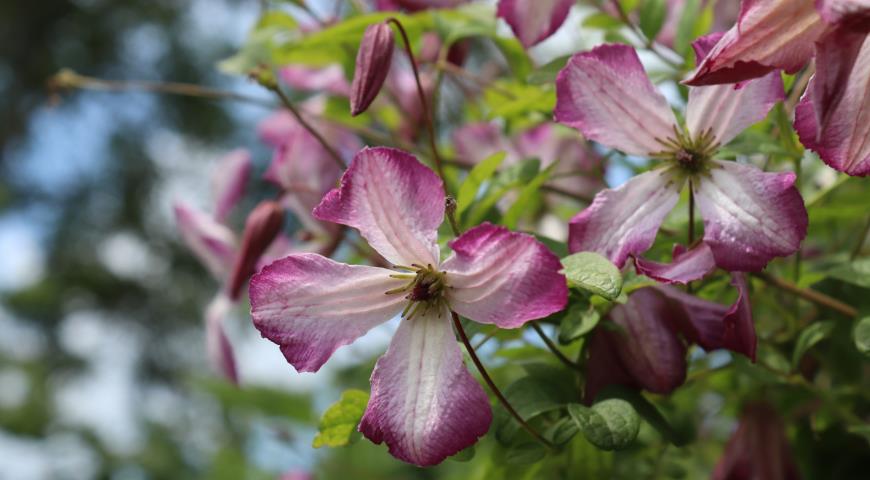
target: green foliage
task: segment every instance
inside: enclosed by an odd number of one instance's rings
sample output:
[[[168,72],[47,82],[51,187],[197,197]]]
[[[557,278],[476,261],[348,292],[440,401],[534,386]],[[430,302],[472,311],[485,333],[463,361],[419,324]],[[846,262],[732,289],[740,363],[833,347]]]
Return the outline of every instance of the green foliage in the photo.
[[[506,156],[506,152],[498,152],[491,155],[473,167],[460,187],[457,196],[457,206],[456,215],[460,216],[472,205],[480,190],[481,185],[492,177]]]
[[[863,355],[870,357],[870,317],[863,317],[856,322],[853,333],[854,341],[856,347]]]
[[[812,324],[802,331],[795,346],[792,358],[792,369],[796,369],[800,360],[809,349],[829,336],[833,331],[835,324],[831,321],[826,321]]]
[[[637,436],[640,426],[640,417],[630,403],[623,400],[614,398],[599,402],[588,408],[580,404],[572,404],[567,407],[572,419],[590,443],[604,450],[617,450],[625,448],[631,444]]]
[[[640,12],[640,19],[639,26],[641,30],[647,38],[655,38],[663,26],[667,15],[667,0],[644,0]]]
[[[563,273],[571,285],[601,296],[611,301],[616,300],[622,289],[622,275],[613,263],[599,254],[592,252],[578,252],[562,259]]]
[[[340,400],[328,408],[324,413],[318,426],[318,434],[314,437],[312,447],[319,448],[324,446],[335,447],[348,445],[352,441],[358,424],[366,408],[369,398],[369,393],[359,390],[347,390],[341,394]]]

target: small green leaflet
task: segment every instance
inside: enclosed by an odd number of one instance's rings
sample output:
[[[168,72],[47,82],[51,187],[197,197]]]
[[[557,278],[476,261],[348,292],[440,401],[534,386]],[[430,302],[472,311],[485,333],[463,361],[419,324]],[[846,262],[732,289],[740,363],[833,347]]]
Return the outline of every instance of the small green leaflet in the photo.
[[[853,332],[853,336],[856,348],[863,354],[866,356],[870,356],[870,316],[859,319],[856,323]]]
[[[563,267],[562,273],[566,276],[570,284],[603,297],[612,301],[616,300],[622,289],[622,277],[620,272],[614,264],[599,254],[592,252],[580,252],[568,256],[561,260]]]
[[[368,403],[369,394],[363,391],[354,389],[343,392],[339,401],[329,407],[324,413],[318,427],[319,432],[313,440],[312,445],[316,449],[324,446],[333,447],[345,446],[349,444]]]
[[[630,403],[620,399],[614,398],[595,403],[591,408],[578,404],[568,405],[568,412],[588,441],[598,447],[605,450],[617,450],[629,446],[637,436],[640,426],[640,417]]]
[[[806,352],[816,344],[829,336],[833,330],[834,326],[834,322],[830,321],[825,321],[811,324],[803,330],[797,340],[792,359],[792,370],[796,369],[800,360]]]
[[[491,155],[473,167],[458,191],[457,198],[457,208],[456,215],[459,216],[472,204],[476,197],[482,183],[490,179],[506,156],[506,152],[501,151]]]

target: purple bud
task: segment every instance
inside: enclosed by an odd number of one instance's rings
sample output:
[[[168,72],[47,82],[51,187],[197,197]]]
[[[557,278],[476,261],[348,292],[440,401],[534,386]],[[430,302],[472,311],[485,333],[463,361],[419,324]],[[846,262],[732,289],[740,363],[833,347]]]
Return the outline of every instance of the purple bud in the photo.
[[[777,480],[798,480],[800,476],[789,446],[784,426],[776,410],[770,405],[763,403],[754,403],[746,406],[742,413],[738,427],[729,440],[724,453],[716,467],[712,476],[713,480],[749,480],[754,479]]]
[[[232,300],[236,300],[244,283],[255,271],[258,260],[281,231],[284,219],[284,211],[280,204],[274,201],[263,201],[250,213],[246,221],[242,244],[238,255],[236,259],[228,287],[228,295]]]
[[[351,115],[355,116],[365,111],[377,95],[382,87],[389,71],[394,47],[394,34],[388,23],[382,22],[368,27],[365,32],[357,55],[354,75],[351,87],[350,103],[351,107]]]

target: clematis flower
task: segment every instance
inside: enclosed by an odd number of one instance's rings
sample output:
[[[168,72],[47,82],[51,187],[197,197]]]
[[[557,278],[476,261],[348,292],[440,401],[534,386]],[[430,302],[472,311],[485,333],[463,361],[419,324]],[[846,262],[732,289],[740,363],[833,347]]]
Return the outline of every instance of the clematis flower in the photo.
[[[723,455],[712,474],[712,480],[750,480],[754,479],[777,480],[799,480],[800,476],[787,439],[783,422],[775,409],[767,403],[753,403],[744,407],[737,429],[728,441]]]
[[[263,336],[279,345],[288,362],[301,372],[316,372],[340,346],[349,344],[375,326],[401,314],[402,320],[385,355],[379,359],[371,376],[371,398],[358,429],[374,443],[385,442],[395,457],[420,466],[436,464],[472,444],[489,429],[491,412],[487,395],[466,369],[451,326],[451,310],[478,322],[512,329],[562,309],[567,302],[567,288],[558,259],[533,237],[486,223],[472,229],[449,243],[454,253],[441,262],[436,234],[445,214],[445,193],[440,179],[408,153],[388,148],[366,148],[358,152],[338,187],[327,194],[313,212],[316,218],[356,228],[374,249],[395,266],[391,269],[343,264],[315,254],[294,254],[270,264],[252,279],[250,290],[253,321]]]
[[[390,11],[403,9],[412,12],[430,9],[451,8],[467,2],[469,0],[375,0],[376,9],[383,11]]]
[[[627,303],[615,306],[607,316],[620,330],[598,328],[590,341],[585,399],[591,403],[600,391],[608,385],[623,385],[663,394],[669,393],[685,382],[687,348],[689,343],[697,344],[706,350],[729,349],[755,360],[756,338],[745,281],[741,275],[733,274],[732,283],[738,290],[738,297],[730,307],[700,299],[669,286],[644,287],[632,293]]]
[[[655,168],[631,179],[620,187],[601,191],[591,205],[571,220],[569,231],[569,249],[576,252],[586,250],[599,252],[621,267],[629,256],[638,256],[650,247],[663,220],[677,203],[683,186],[688,183],[704,221],[704,242],[709,246],[718,267],[732,271],[760,271],[773,257],[790,255],[798,249],[807,229],[807,214],[798,190],[794,187],[795,173],[766,173],[753,166],[713,159],[720,145],[727,143],[748,126],[764,118],[772,106],[785,97],[781,80],[777,72],[743,84],[691,88],[686,109],[686,127],[680,127],[666,100],[649,81],[634,49],[623,45],[603,45],[590,51],[574,55],[557,77],[557,102],[555,113],[557,121],[577,128],[588,138],[630,154],[650,157],[658,162]],[[697,40],[693,45],[699,58],[703,58],[722,34],[714,34]]]
[[[566,19],[574,2],[573,0],[499,0],[497,11],[497,16],[504,19],[525,48],[529,48],[553,35],[561,26]]]

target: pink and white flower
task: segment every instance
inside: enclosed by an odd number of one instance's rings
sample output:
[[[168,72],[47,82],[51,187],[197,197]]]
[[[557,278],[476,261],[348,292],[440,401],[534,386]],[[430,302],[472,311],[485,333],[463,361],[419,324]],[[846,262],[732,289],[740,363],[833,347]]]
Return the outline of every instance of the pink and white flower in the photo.
[[[651,246],[662,222],[678,201],[683,186],[688,182],[704,222],[704,241],[711,250],[717,266],[732,271],[760,271],[773,257],[790,255],[798,249],[807,229],[807,214],[798,190],[794,187],[795,173],[766,173],[753,166],[713,159],[719,145],[726,144],[747,127],[763,119],[773,105],[785,97],[778,72],[742,84],[692,88],[689,93],[685,128],[679,126],[667,101],[650,82],[633,48],[622,45],[603,45],[592,50],[574,55],[557,77],[557,102],[555,113],[557,121],[575,127],[590,139],[632,155],[646,156],[660,161],[654,169],[633,178],[619,187],[601,191],[591,205],[571,220],[569,235],[570,251],[594,251],[606,256],[621,268],[629,256],[638,256]],[[694,45],[698,57],[702,59],[721,34],[700,38]]]
[[[408,153],[388,148],[366,148],[359,152],[343,176],[339,187],[328,193],[314,211],[315,218],[354,227],[394,268],[348,265],[314,254],[294,254],[270,264],[252,279],[250,290],[253,321],[263,336],[280,345],[284,357],[300,372],[316,372],[340,346],[349,344],[375,326],[401,314],[403,318],[386,354],[379,359],[371,378],[371,398],[358,430],[375,443],[385,442],[395,457],[419,465],[433,465],[469,446],[488,430],[492,415],[486,393],[465,368],[451,325],[451,311],[476,321],[512,329],[562,309],[567,301],[567,288],[558,259],[533,237],[486,223],[474,228],[449,243],[454,253],[441,262],[436,233],[445,216],[445,193],[440,179]]]

